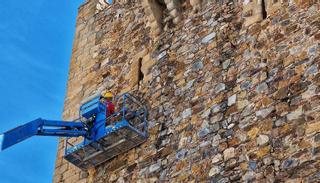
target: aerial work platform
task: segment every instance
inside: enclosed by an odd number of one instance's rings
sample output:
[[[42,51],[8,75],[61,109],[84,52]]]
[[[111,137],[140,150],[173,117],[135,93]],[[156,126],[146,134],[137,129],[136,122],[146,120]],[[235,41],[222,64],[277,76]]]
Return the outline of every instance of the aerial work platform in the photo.
[[[124,153],[146,141],[148,136],[147,117],[147,108],[135,97],[128,93],[125,93],[116,99],[117,109],[121,109],[117,112],[106,119],[106,106],[101,100],[100,96],[95,97],[85,102],[80,108],[79,115],[80,113],[79,121],[75,122],[55,121],[39,119],[28,123],[6,132],[0,135],[0,150],[5,149],[28,138],[36,135],[41,136],[53,136],[66,137],[65,144],[65,153],[64,158],[71,163],[83,170],[94,167],[107,161],[120,154]]]
[[[141,144],[146,140],[148,135],[147,130],[147,110],[138,100],[131,95],[126,94],[119,98],[117,103],[122,103],[122,107],[120,111],[107,118],[102,120],[103,123],[108,122],[103,131],[104,135],[101,136],[93,141],[84,140],[82,143],[75,145],[70,142],[70,138],[66,138],[65,159],[82,169],[87,169],[98,165]],[[82,110],[83,114],[90,113],[90,109],[96,109],[95,105],[100,105],[98,100],[95,102],[91,102],[89,106],[83,105]],[[129,110],[131,109],[137,109],[135,110]]]

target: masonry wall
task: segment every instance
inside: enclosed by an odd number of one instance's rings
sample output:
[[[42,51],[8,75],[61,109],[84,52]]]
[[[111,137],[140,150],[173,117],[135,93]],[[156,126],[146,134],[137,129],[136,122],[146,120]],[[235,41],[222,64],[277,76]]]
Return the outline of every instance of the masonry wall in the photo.
[[[82,172],[62,159],[64,146],[62,138],[59,146],[53,182],[71,183],[76,182],[246,182],[319,182],[320,154],[320,74],[319,70],[320,28],[319,1],[278,1],[272,1],[274,6],[266,3],[267,16],[254,13],[259,11],[246,12],[257,5],[247,5],[259,1],[175,1],[171,7],[170,1],[149,1],[133,0],[117,2],[111,6],[100,1],[90,0],[82,5],[79,10],[63,118],[70,120],[76,119],[81,101],[92,94],[106,90],[119,94],[128,91],[142,98],[149,108],[149,128],[150,136],[147,142],[136,148],[111,160],[96,168],[95,172]],[[137,76],[143,72],[143,78]]]

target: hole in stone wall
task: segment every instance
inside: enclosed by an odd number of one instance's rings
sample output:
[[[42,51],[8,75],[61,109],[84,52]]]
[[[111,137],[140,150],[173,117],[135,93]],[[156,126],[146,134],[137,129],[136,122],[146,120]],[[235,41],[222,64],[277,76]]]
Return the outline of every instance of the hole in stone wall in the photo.
[[[164,10],[166,9],[166,5],[164,1],[165,0],[156,0],[154,1],[156,5],[156,8],[157,6],[162,15],[161,16],[163,17]]]
[[[138,70],[139,68],[138,73],[138,85],[140,85],[140,82],[143,81],[144,77],[144,75],[142,71],[142,58],[139,58],[138,65]]]
[[[133,64],[132,62],[131,67],[129,75],[129,84],[131,88],[133,88],[137,86],[138,86],[138,89],[140,85],[144,80],[146,75],[147,75],[144,69],[145,66],[143,62],[143,58],[141,57],[137,60],[133,61]]]
[[[262,3],[262,15],[263,19],[266,19],[267,17],[266,4],[265,0],[262,0],[261,5]]]
[[[152,10],[159,12],[163,12],[166,8],[166,4],[165,4],[164,0],[149,0],[149,5],[150,5]]]
[[[162,29],[163,23],[164,12],[166,9],[166,5],[164,1],[165,0],[146,0],[150,10],[153,16],[154,20],[150,20],[152,21],[156,21],[158,26],[161,26],[158,28]],[[154,28],[156,28],[155,26]]]
[[[161,7],[162,6],[166,7],[166,5],[164,1],[165,0],[155,0],[157,4],[158,3]]]

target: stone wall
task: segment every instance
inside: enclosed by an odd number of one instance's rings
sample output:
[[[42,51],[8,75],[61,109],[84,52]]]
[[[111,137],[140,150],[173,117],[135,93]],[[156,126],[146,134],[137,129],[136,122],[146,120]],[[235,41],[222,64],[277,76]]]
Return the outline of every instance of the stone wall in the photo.
[[[320,28],[319,1],[256,0],[239,2],[235,1],[193,0],[188,1],[152,0],[136,0],[120,1],[110,5],[99,5],[98,0],[89,0],[80,7],[70,68],[68,90],[65,101],[64,119],[72,120],[77,118],[81,100],[97,92],[109,90],[116,94],[129,91],[143,99],[149,109],[149,127],[150,137],[144,144],[103,164],[90,173],[82,172],[62,159],[63,153],[63,138],[59,146],[53,182],[73,183],[98,182],[235,182],[320,182],[320,152],[320,74],[319,70]],[[261,18],[254,19],[245,12],[257,7],[250,14]],[[253,12],[267,12],[264,17]],[[264,6],[258,6],[262,1]]]

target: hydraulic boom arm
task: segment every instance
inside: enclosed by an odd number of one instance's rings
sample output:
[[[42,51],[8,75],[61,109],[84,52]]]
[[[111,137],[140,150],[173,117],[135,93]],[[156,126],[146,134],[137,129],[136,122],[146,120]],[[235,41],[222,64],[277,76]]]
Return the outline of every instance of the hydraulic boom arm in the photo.
[[[70,137],[77,137],[82,136],[86,137],[88,133],[83,123],[79,122],[53,121],[55,120],[45,120],[40,118],[35,120],[13,129],[6,132],[0,135],[0,151],[8,148],[24,140],[33,136],[49,136]]]

